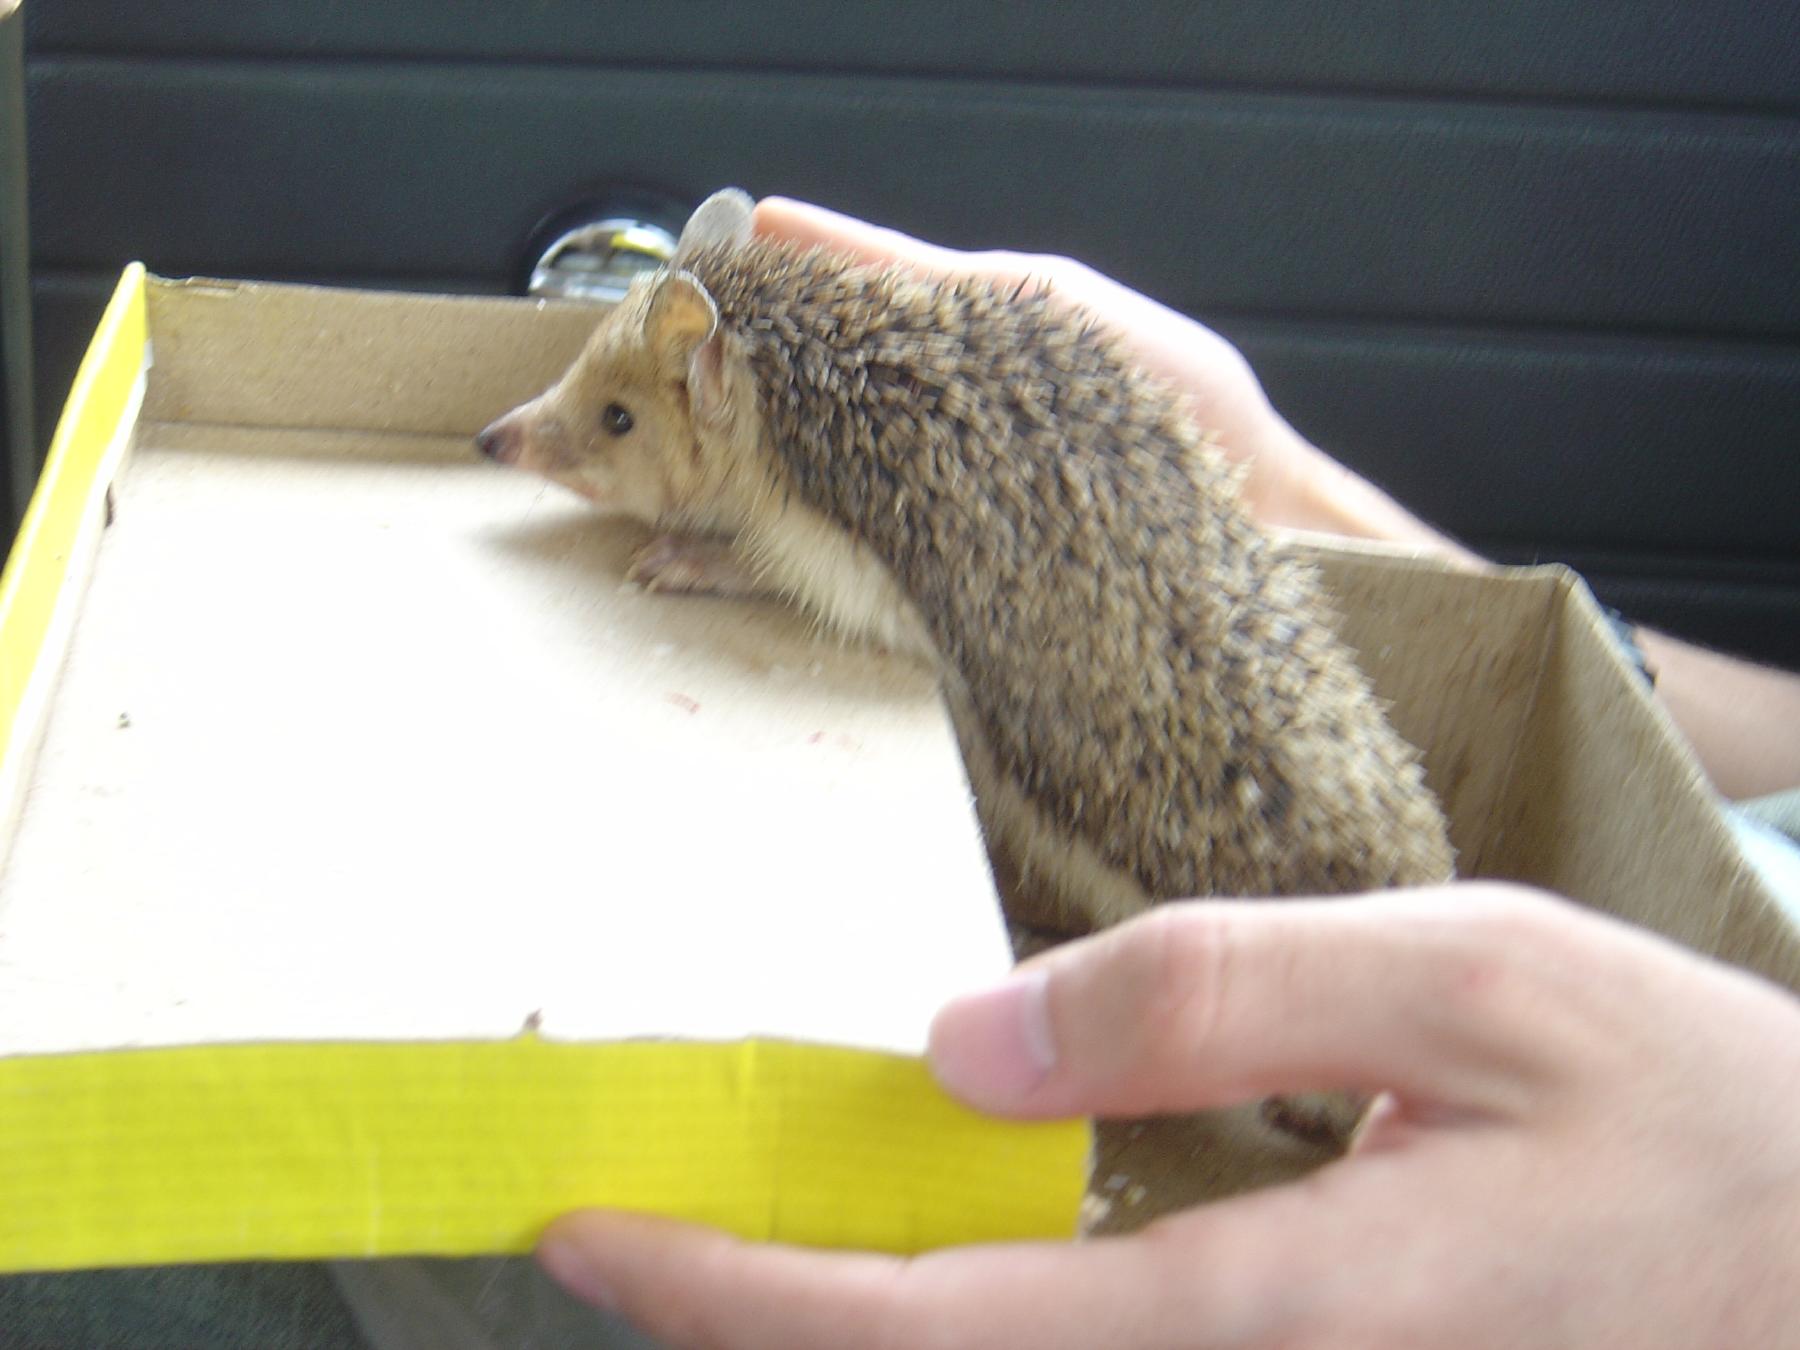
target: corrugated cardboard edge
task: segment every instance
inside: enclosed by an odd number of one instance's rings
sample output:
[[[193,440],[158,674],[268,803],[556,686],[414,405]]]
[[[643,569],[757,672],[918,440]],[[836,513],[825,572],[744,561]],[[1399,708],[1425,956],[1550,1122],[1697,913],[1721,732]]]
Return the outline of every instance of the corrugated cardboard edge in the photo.
[[[0,1271],[210,1260],[521,1252],[554,1215],[589,1203],[623,1206],[705,1221],[749,1237],[907,1252],[971,1241],[1072,1236],[1086,1179],[1092,1133],[1085,1122],[1017,1123],[983,1118],[952,1103],[919,1060],[866,1050],[768,1040],[559,1044],[529,1035],[503,1041],[348,1045],[317,1043],[215,1045],[0,1059]],[[105,524],[106,490],[123,461],[143,396],[150,323],[144,269],[127,268],[79,372],[30,511],[0,581],[0,739],[15,811]]]

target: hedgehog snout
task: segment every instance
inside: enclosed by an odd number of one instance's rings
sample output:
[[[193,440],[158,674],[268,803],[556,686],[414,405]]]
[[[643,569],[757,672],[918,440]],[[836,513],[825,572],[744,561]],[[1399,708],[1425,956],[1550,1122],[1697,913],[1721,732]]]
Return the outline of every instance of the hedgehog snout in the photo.
[[[476,444],[480,453],[498,463],[507,465],[514,464],[519,458],[523,440],[518,424],[512,415],[508,414],[494,421],[477,435]]]

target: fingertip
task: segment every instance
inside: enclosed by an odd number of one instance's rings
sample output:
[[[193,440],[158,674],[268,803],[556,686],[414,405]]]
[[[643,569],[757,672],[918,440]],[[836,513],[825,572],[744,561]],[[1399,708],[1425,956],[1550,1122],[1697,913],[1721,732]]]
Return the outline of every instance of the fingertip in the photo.
[[[757,199],[752,212],[753,229],[757,234],[782,233],[792,222],[805,216],[808,212],[808,205],[795,199],[779,196],[769,196]]]
[[[790,239],[796,242],[813,244],[837,241],[858,242],[863,235],[879,228],[814,203],[778,196],[759,199],[752,211],[752,225],[754,233]]]
[[[940,1011],[930,1027],[928,1061],[940,1084],[954,1096],[979,1109],[1005,1114],[1023,1108],[1056,1067],[1058,1055],[1049,1010],[1047,970],[1025,969],[989,989],[954,1000]]]
[[[608,1310],[616,1309],[618,1302],[615,1284],[608,1274],[607,1254],[615,1238],[613,1216],[595,1212],[584,1212],[564,1216],[553,1222],[539,1238],[533,1254],[541,1268],[571,1295],[593,1306]]]

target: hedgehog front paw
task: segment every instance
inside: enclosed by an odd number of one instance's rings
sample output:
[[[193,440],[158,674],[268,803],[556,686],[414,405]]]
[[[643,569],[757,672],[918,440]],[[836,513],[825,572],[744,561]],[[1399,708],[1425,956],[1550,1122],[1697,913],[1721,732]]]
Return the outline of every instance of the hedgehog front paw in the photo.
[[[627,568],[627,579],[658,593],[739,596],[757,594],[760,588],[757,579],[735,554],[729,541],[717,537],[665,534],[655,537],[634,554]]]

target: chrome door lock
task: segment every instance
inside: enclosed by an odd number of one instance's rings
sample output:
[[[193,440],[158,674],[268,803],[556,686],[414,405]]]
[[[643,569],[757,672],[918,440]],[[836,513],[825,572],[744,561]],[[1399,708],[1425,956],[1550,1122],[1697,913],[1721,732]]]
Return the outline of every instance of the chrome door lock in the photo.
[[[573,222],[553,234],[531,265],[526,287],[528,295],[603,303],[617,303],[635,276],[667,265],[674,256],[678,234],[665,225],[634,213],[620,212]]]

